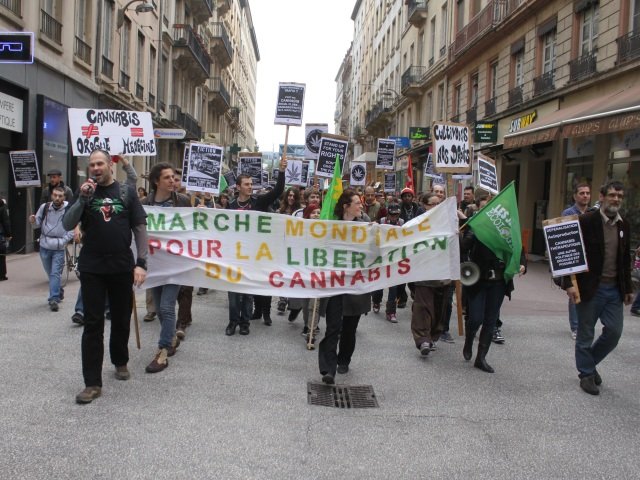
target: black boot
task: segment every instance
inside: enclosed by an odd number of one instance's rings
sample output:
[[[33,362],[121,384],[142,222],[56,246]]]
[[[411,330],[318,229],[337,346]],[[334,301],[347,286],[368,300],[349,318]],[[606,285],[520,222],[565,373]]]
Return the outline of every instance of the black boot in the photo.
[[[468,332],[466,332],[465,340],[463,348],[463,356],[466,361],[469,361],[472,357],[473,353],[472,349],[474,340],[475,339],[475,335],[473,335]]]
[[[254,304],[254,308],[253,312],[251,316],[251,320],[256,320],[262,318],[262,305],[261,298],[259,298],[256,294],[253,299]]]
[[[490,329],[483,326],[480,333],[479,338],[479,342],[477,355],[474,363],[474,367],[478,368],[486,372],[490,373],[494,373],[494,369],[486,362],[486,356],[489,350],[491,344],[491,340],[493,335],[493,328]]]

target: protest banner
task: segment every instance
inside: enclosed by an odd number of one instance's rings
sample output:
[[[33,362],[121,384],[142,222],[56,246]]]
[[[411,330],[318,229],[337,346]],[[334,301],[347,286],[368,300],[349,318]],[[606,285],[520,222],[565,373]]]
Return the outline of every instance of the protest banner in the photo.
[[[351,162],[350,186],[364,186],[366,183],[366,162]]]
[[[305,149],[304,158],[307,160],[317,160],[319,151],[321,138],[323,134],[328,133],[328,124],[305,124]]]
[[[396,173],[394,172],[392,173],[384,173],[384,192],[391,192],[391,193],[395,192],[396,188]]]
[[[380,139],[379,137],[377,144],[376,164],[375,168],[385,170],[393,170],[394,165],[396,142],[392,139]]]
[[[321,177],[332,178],[337,154],[339,157],[341,171],[344,171],[344,163],[348,148],[348,138],[342,136],[327,134],[323,134],[321,140],[316,171],[317,176]]]
[[[481,154],[477,154],[478,170],[478,184],[477,186],[495,195],[499,194],[499,185],[497,175],[497,168],[494,160]]]
[[[471,161],[471,140],[468,126],[454,123],[434,122],[432,130],[433,134],[433,141],[435,160],[435,170],[439,173],[470,173],[472,168]]]
[[[262,173],[263,169],[262,158],[262,153],[258,152],[240,152],[238,159],[238,175],[245,174],[249,175],[252,179],[253,186],[259,188],[262,184]]]
[[[303,109],[305,92],[305,84],[295,83],[279,83],[279,86],[274,124],[302,126]]]
[[[365,293],[412,281],[458,279],[460,275],[460,266],[455,198],[450,198],[437,207],[400,227],[386,225],[324,220],[309,220],[296,217],[253,211],[235,211],[210,209],[146,207],[149,242],[148,274],[144,289],[169,283],[204,287],[223,291],[295,298],[316,298],[342,294]]]
[[[32,150],[23,150],[21,151],[11,151],[9,152],[15,185],[18,188],[30,187],[34,186],[36,187],[41,185],[41,181],[37,161],[36,153]]]
[[[553,277],[565,276],[588,271],[588,267],[580,225],[576,216],[572,216],[545,220],[543,223],[543,230],[549,258],[549,263],[551,271]]]
[[[212,193],[217,195],[219,192],[220,179],[223,155],[223,148],[215,145],[198,143],[191,143],[189,150],[189,163],[185,188],[190,191],[196,191]]]
[[[112,155],[131,156],[137,155],[156,156],[156,148],[151,113],[147,112],[101,109],[86,109],[68,108],[69,126],[73,155],[78,156],[89,156],[94,149],[103,149]]]

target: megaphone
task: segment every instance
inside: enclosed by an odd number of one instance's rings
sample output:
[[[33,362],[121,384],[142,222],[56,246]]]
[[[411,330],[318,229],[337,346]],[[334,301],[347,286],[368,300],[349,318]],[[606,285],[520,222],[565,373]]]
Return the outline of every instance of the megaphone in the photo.
[[[476,263],[469,261],[460,264],[461,272],[461,276],[460,281],[463,286],[471,286],[478,282],[480,278],[480,268]]]

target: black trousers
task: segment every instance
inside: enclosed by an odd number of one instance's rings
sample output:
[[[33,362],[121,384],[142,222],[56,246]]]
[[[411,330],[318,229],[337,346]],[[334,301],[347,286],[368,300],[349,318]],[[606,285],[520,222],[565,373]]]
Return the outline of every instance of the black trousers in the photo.
[[[6,255],[7,251],[6,244],[6,240],[4,236],[0,233],[0,278],[3,278],[7,276],[6,261]]]
[[[326,308],[326,326],[324,338],[319,344],[318,353],[319,351],[319,370],[322,375],[329,373],[335,377],[338,361],[337,348],[342,328],[343,319],[342,315],[343,307],[343,295],[339,295],[329,298]]]
[[[133,271],[116,274],[97,274],[82,272],[80,278],[84,311],[84,328],[82,338],[82,364],[85,386],[102,386],[102,368],[104,352],[104,314],[107,295],[110,300],[111,326],[109,345],[110,361],[116,366],[126,365],[129,361],[128,346],[132,305]]]
[[[337,358],[338,365],[349,365],[356,346],[356,332],[361,315],[357,315],[355,316],[343,316],[342,327],[340,335],[339,348]]]
[[[272,297],[268,296],[254,295],[254,307],[255,311],[264,315],[270,316]]]

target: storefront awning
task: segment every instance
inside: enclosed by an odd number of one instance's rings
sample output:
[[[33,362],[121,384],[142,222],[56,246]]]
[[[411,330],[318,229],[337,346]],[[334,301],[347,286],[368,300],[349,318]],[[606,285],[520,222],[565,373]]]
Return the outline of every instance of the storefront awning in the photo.
[[[558,110],[547,116],[542,124],[535,126],[530,126],[512,134],[504,135],[504,149],[511,149],[555,140],[559,135],[564,138],[580,137],[636,128],[640,127],[640,86],[634,86],[605,97],[600,97],[585,101],[564,109]]]

